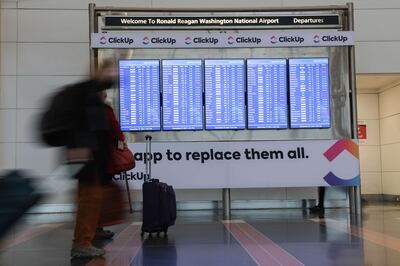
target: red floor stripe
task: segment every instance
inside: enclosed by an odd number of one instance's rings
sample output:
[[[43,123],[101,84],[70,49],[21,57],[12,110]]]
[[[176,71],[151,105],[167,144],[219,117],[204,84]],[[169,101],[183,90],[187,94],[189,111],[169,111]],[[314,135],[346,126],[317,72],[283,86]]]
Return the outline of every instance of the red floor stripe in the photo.
[[[369,241],[382,246],[398,251],[400,251],[400,239],[378,232],[372,230],[351,225],[341,222],[330,219],[313,219],[312,221],[318,222],[326,226],[337,230],[342,231],[365,240]]]
[[[276,259],[283,265],[288,266],[296,266],[305,265],[302,263],[296,258],[283,249],[263,234],[258,231],[248,223],[238,223],[239,227],[257,241],[259,245]]]
[[[272,256],[263,249],[255,240],[250,237],[243,231],[240,228],[237,224],[237,222],[232,223],[228,221],[224,221],[223,223],[228,230],[235,238],[246,251],[253,260],[259,265],[271,266],[275,266],[282,265]]]
[[[142,245],[142,240],[140,234],[141,224],[135,223],[129,226],[118,235],[113,242],[110,243],[105,247],[106,253],[104,257],[94,259],[87,264],[89,266],[101,266],[105,265],[120,266],[125,266],[129,265],[134,259],[140,249]]]
[[[2,250],[10,248],[25,242],[45,233],[49,232],[63,225],[64,224],[42,224],[37,226],[12,235],[8,237],[3,241],[1,241],[0,246],[0,250]]]
[[[258,231],[253,227],[249,224],[241,220],[235,221],[224,221],[225,226],[234,236],[242,246],[255,261],[259,265],[274,265],[297,266],[304,266],[304,264],[302,263],[263,234]]]

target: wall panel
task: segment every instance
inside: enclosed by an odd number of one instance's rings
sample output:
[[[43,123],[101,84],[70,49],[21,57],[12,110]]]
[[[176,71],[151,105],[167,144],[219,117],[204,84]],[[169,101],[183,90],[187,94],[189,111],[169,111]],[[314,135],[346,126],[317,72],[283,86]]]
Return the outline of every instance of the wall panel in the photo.
[[[400,96],[400,85],[398,85],[398,86],[385,91],[379,94],[379,96],[380,118],[384,118],[390,116],[397,115],[395,114],[400,114],[400,106],[399,102]]]
[[[0,0],[0,8],[3,9],[16,9],[17,7],[17,0]]]
[[[18,42],[63,42],[67,43],[72,42],[88,42],[89,40],[88,36],[89,28],[88,24],[89,20],[87,10],[18,10]]]
[[[1,42],[0,45],[0,75],[16,75],[17,71],[17,44],[15,43],[7,43]]]
[[[40,142],[39,134],[38,129],[40,114],[41,116],[42,110],[40,109],[21,109],[17,110],[17,142]]]
[[[379,119],[379,98],[378,94],[357,94],[357,109],[358,117],[360,120],[371,119]]]
[[[0,142],[15,142],[16,140],[16,133],[17,135],[16,128],[16,123],[17,113],[16,109],[2,109],[4,110],[0,110]]]
[[[88,44],[72,43],[18,43],[18,75],[65,75],[69,76],[84,75],[89,73],[89,48]]]
[[[0,76],[0,109],[15,108],[16,108],[16,89],[17,85],[16,76]]]
[[[0,41],[3,42],[16,42],[17,40],[17,10],[15,9],[4,9],[0,10]]]
[[[379,40],[384,41],[391,40],[391,41],[395,40],[400,41],[400,21],[396,18],[400,17],[400,8],[394,9],[384,9],[378,10],[374,9],[368,10],[356,10],[354,16],[355,14],[355,19],[356,41],[374,41]]]
[[[61,87],[76,82],[85,78],[85,76],[18,76],[17,98],[18,102],[18,108],[44,108],[47,103],[47,99],[54,93],[58,91]]]
[[[400,114],[392,116],[391,116],[384,118],[382,118],[380,122],[381,140],[381,144],[384,145],[399,143],[400,143]]]
[[[381,150],[382,170],[383,172],[390,171],[399,171],[400,173],[400,165],[399,161],[400,155],[400,143],[395,143],[397,144],[383,145],[382,144]]]
[[[381,170],[380,146],[360,146],[360,151],[359,149],[360,155],[360,166],[361,172],[380,172]]]
[[[35,9],[75,9],[88,10],[88,3],[94,3],[98,6],[110,6],[133,7],[150,7],[151,1],[145,0],[66,0],[68,1],[62,0],[33,0],[29,1],[21,1],[17,4],[19,8],[30,9],[34,8]]]
[[[396,0],[385,0],[381,1],[371,0],[351,0],[354,4],[355,9],[365,9],[388,8],[400,8],[400,2]],[[304,0],[300,1],[296,0],[283,0],[283,5],[286,6],[310,6],[333,5],[345,5],[347,1],[339,0]]]
[[[361,193],[364,194],[382,194],[382,173],[380,172],[361,172]]]
[[[2,171],[2,170],[15,168],[16,164],[16,147],[15,143],[0,143],[0,175]]]
[[[248,8],[255,7],[278,7],[282,6],[282,0],[270,0],[266,1],[260,0],[248,0],[244,6],[243,2],[239,1],[219,0],[220,1],[206,0],[201,1],[193,0],[172,0],[168,1],[158,0],[152,0],[152,7],[155,8],[227,8],[227,7],[231,8],[244,7]]]
[[[382,186],[383,194],[390,195],[400,195],[400,172],[398,171],[396,172],[383,172],[382,175],[383,184]]]
[[[400,41],[381,41],[377,40],[372,42],[356,42],[356,73],[400,73],[400,64],[398,63],[400,60],[400,53],[398,52],[400,44]]]

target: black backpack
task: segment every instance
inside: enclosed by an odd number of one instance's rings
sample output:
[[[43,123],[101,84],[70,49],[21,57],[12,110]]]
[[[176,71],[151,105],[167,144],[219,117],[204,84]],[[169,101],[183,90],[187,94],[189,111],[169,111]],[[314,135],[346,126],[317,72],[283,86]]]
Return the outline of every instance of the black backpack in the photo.
[[[48,145],[58,147],[67,145],[70,139],[72,131],[86,127],[90,130],[97,127],[96,123],[100,121],[104,120],[105,115],[101,113],[101,110],[95,108],[91,108],[93,99],[98,101],[98,95],[97,93],[108,88],[113,84],[112,81],[107,81],[85,80],[85,81],[62,88],[62,89],[49,99],[49,104],[42,116],[39,125],[39,130],[42,141]]]
[[[39,122],[39,133],[41,138],[44,143],[50,146],[58,147],[67,145],[69,133],[74,127],[82,103],[80,101],[79,88],[72,86],[63,88],[50,98],[48,105]]]

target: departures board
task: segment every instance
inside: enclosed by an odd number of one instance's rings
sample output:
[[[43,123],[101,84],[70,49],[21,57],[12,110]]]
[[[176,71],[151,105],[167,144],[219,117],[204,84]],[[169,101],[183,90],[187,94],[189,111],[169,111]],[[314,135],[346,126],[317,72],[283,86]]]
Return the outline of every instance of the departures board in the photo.
[[[202,69],[202,60],[162,60],[162,92],[163,130],[203,130],[203,91],[202,80],[203,76]]]
[[[120,123],[122,131],[154,131],[215,130],[265,130],[331,128],[329,60],[326,56],[318,58],[293,58],[203,59],[170,59],[120,60],[119,65],[120,107]]]
[[[289,65],[290,85],[289,89],[290,97],[290,128],[330,128],[330,108],[329,65],[328,58],[297,58],[295,59],[289,59]]]
[[[124,131],[149,131],[160,130],[160,64],[159,60],[120,60],[119,65],[120,103],[120,119],[121,129]]]

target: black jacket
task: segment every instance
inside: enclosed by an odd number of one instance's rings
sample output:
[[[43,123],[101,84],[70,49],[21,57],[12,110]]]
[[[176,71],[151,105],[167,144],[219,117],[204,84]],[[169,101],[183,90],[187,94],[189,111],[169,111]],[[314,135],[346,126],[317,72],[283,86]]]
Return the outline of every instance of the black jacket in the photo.
[[[67,86],[54,96],[50,103],[50,107],[42,120],[42,131],[53,132],[50,136],[53,146],[65,146],[68,148],[74,148],[83,147],[88,148],[93,152],[94,160],[81,171],[77,174],[77,178],[91,182],[95,178],[101,177],[102,179],[106,178],[105,165],[108,159],[109,149],[110,132],[111,128],[108,121],[104,103],[101,99],[99,93],[112,85],[112,82],[103,82],[95,80],[86,80],[75,84]]]

